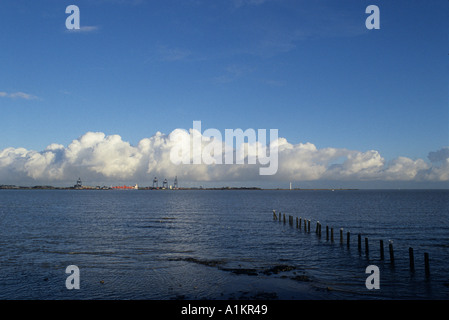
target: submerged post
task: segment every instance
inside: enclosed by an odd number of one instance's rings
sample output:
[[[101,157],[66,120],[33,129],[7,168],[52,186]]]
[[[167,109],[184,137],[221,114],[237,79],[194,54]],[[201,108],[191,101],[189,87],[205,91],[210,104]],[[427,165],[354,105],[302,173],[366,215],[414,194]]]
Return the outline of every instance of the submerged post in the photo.
[[[340,244],[344,243],[343,242],[343,228],[340,228]]]
[[[351,246],[350,245],[350,233],[348,230],[347,235],[347,247]]]
[[[326,240],[329,240],[329,229],[327,225],[326,228]]]
[[[277,220],[277,218],[275,210],[273,210],[273,220]]]
[[[301,229],[302,218],[300,216],[299,221],[299,229]]]
[[[310,225],[311,221],[309,218],[308,223],[308,231],[310,234]]]

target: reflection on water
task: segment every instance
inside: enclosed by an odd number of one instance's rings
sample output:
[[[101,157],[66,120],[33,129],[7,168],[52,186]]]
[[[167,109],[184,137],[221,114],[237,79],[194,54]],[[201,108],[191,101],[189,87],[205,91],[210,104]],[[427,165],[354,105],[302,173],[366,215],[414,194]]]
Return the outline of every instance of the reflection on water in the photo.
[[[305,299],[447,299],[449,295],[449,250],[448,191],[280,191],[276,190],[214,191],[208,190],[138,191],[0,190],[0,299]],[[312,224],[310,233],[271,218],[273,209],[292,216],[310,219]],[[380,268],[381,290],[367,290],[365,268],[373,263]],[[65,267],[75,265],[80,268],[81,290],[67,290]],[[369,255],[357,248],[357,233],[369,239],[370,247]],[[350,247],[339,243],[339,228],[352,232]],[[429,252],[431,259],[431,278],[424,277],[423,252]],[[394,266],[388,261],[388,239],[394,240],[396,262]],[[409,272],[408,247],[413,247],[415,254],[415,272]],[[325,239],[325,225],[334,228],[335,242]],[[379,239],[385,242],[385,260],[380,260]],[[323,226],[321,238],[314,233],[316,220]]]

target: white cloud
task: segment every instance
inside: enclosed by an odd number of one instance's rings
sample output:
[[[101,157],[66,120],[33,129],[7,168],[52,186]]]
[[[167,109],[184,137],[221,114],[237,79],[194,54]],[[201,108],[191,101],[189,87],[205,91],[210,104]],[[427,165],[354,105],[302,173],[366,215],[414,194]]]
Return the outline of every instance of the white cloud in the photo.
[[[234,0],[234,6],[237,8],[239,8],[243,6],[256,6],[261,5],[270,0]]]
[[[169,48],[165,46],[160,46],[159,49],[159,53],[161,57],[161,60],[166,61],[176,61],[183,60],[192,54],[191,53],[190,51],[186,49],[174,48]]]
[[[73,33],[89,33],[94,32],[99,30],[99,27],[97,26],[81,26],[80,29],[66,29],[66,32]]]
[[[247,163],[240,165],[233,164],[197,165],[188,164],[174,165],[170,159],[170,152],[175,145],[175,136],[189,138],[192,131],[177,129],[168,135],[158,132],[150,138],[144,138],[135,146],[125,141],[118,135],[106,135],[101,132],[89,132],[71,142],[67,147],[54,143],[42,151],[27,150],[23,148],[7,148],[0,151],[0,184],[72,182],[80,176],[90,181],[147,181],[150,186],[153,176],[166,177],[176,176],[184,181],[234,181],[238,182],[263,180],[280,181],[378,181],[445,182],[449,181],[449,156],[448,147],[429,153],[430,162],[420,159],[414,160],[401,156],[388,162],[375,150],[361,151],[336,148],[318,148],[312,143],[291,144],[284,138],[278,138],[279,166],[278,172],[272,176],[259,176],[259,164],[251,165]],[[245,156],[251,155],[252,148],[248,148]],[[210,141],[205,141],[203,145],[208,145]],[[190,140],[188,144],[187,148],[191,149]]]
[[[12,93],[4,92],[0,92],[0,97],[5,98],[17,99],[34,100],[39,98],[35,96],[27,93],[21,92],[10,92]]]

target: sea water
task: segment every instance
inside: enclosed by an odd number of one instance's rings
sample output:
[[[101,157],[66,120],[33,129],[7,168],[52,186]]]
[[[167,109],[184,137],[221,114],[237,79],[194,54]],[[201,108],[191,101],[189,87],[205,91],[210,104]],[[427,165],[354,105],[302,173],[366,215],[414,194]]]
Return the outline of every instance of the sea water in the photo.
[[[152,300],[211,299],[445,299],[449,298],[449,191],[445,190],[116,190],[0,190],[0,299],[147,299]],[[368,289],[365,282],[370,275],[365,272],[369,264],[379,267],[379,289]],[[65,269],[73,265],[79,268],[79,289],[68,289],[66,282],[71,275]],[[311,231],[296,227],[296,217],[311,221]],[[425,275],[424,252],[430,255],[430,276]],[[408,248],[414,248],[415,268],[410,270]],[[394,264],[389,260],[388,241],[393,240]],[[326,236],[326,226],[334,231],[334,241]],[[380,258],[380,240],[384,241],[385,258]],[[273,210],[282,217],[286,214],[286,221],[273,219]],[[315,233],[317,220],[322,225],[321,237]],[[362,249],[358,249],[357,234],[362,236]],[[351,234],[349,247],[345,241],[348,230]],[[344,242],[340,243],[340,228],[343,228]],[[365,237],[369,244],[369,253],[365,249]],[[290,214],[294,220],[293,226],[288,223]]]

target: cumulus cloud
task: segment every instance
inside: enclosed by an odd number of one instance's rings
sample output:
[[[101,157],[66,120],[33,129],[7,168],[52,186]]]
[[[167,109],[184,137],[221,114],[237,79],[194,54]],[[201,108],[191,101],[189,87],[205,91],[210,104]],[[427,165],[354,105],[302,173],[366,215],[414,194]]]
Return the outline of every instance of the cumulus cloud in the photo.
[[[171,160],[170,155],[177,142],[183,139],[188,142],[184,147],[190,150],[189,163],[193,163],[193,146],[189,141],[195,131],[191,130],[176,129],[168,135],[158,132],[151,137],[140,140],[137,145],[132,145],[117,135],[107,135],[101,132],[88,132],[66,146],[55,143],[49,145],[45,150],[37,151],[20,148],[7,148],[0,151],[0,184],[74,182],[79,176],[88,181],[112,181],[147,181],[149,186],[154,176],[170,178],[176,176],[184,181],[233,181],[237,182],[250,181],[330,181],[423,181],[434,182],[449,181],[449,146],[429,153],[427,161],[420,159],[415,160],[401,156],[388,162],[375,150],[361,151],[338,148],[318,148],[312,143],[291,144],[286,139],[281,137],[274,141],[278,149],[278,170],[274,176],[259,176],[259,168],[263,165],[247,163],[257,148],[266,147],[257,142],[257,146],[245,142],[231,151],[244,157],[244,164],[227,164],[223,161],[197,164],[176,164]],[[209,159],[214,159],[214,152],[228,150],[223,141],[196,132],[202,139],[201,147],[210,155]],[[240,147],[244,152],[238,153]]]

